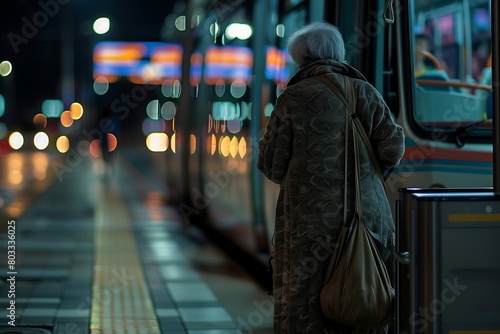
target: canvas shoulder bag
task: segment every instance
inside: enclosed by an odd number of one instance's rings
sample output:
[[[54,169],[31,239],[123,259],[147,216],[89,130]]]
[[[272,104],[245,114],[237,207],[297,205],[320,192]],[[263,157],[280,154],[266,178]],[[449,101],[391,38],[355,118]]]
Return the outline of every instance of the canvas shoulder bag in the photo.
[[[367,136],[359,121],[358,127],[355,121],[357,117],[355,110],[356,101],[352,80],[345,76],[345,85],[349,102],[345,98],[338,88],[329,80],[325,77],[317,77],[343,101],[348,111],[345,118],[345,153],[344,202],[343,223],[340,235],[335,247],[324,281],[320,297],[322,310],[325,316],[330,320],[337,323],[357,328],[374,329],[380,328],[392,322],[395,294],[387,269],[373,238],[363,220],[359,152],[359,137]],[[349,152],[348,139],[350,132],[353,138],[355,173],[355,194],[356,202],[354,219],[347,223],[347,165]],[[370,145],[367,150],[372,150]]]

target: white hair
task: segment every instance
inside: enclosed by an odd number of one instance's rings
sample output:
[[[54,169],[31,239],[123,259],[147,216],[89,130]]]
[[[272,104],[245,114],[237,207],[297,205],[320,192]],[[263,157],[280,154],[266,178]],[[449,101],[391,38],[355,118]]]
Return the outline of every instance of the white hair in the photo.
[[[287,48],[289,53],[299,68],[303,68],[314,61],[328,59],[340,62],[345,63],[345,48],[342,36],[338,28],[326,22],[313,22],[299,29],[290,36],[287,43]]]

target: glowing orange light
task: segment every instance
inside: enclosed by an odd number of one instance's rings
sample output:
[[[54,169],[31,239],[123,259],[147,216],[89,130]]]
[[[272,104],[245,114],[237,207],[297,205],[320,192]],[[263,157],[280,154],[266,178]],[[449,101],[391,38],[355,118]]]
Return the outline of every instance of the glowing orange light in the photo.
[[[70,108],[71,116],[74,119],[72,120],[76,120],[80,119],[83,115],[83,106],[79,103],[75,102],[71,104]]]
[[[96,158],[101,157],[101,145],[100,141],[101,140],[95,139],[90,144],[89,150],[91,155]]]
[[[245,139],[246,138],[242,137],[239,143],[239,154],[242,159],[245,157],[247,148],[247,144]]]
[[[41,129],[45,128],[47,124],[47,119],[45,115],[40,113],[39,113],[35,115],[33,119],[33,124],[37,127]]]
[[[174,153],[176,153],[176,134],[174,133],[171,137],[171,145],[170,145],[173,152]]]
[[[196,151],[196,136],[194,134],[190,134],[192,135],[189,137],[190,150],[191,154],[194,154]]]
[[[231,157],[235,158],[238,153],[239,147],[239,142],[237,138],[235,137],[233,137],[230,142],[229,150]]]
[[[108,151],[111,152],[115,150],[117,146],[117,137],[110,133],[107,134],[108,140]]]
[[[168,136],[164,133],[152,133],[147,136],[146,141],[146,145],[149,150],[153,152],[163,152],[167,150],[168,148]]]
[[[69,127],[73,124],[74,121],[72,117],[71,112],[67,110],[62,113],[60,117],[60,121],[63,126],[68,128]]]
[[[230,153],[231,140],[230,139],[228,136],[225,136],[222,140],[220,149],[221,153],[224,157],[228,157]]]
[[[69,150],[70,144],[68,137],[64,136],[61,136],[57,139],[56,143],[56,147],[58,151],[62,153],[66,153]]]

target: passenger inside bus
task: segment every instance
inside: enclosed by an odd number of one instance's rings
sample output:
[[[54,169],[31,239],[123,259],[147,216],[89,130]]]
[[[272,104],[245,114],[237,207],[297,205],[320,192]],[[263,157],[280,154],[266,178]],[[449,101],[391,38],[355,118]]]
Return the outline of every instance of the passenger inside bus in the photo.
[[[423,34],[419,34],[415,36],[415,55],[414,74],[416,78],[423,75],[427,72],[436,68],[428,60],[428,58],[419,53],[424,52],[431,52],[431,45],[429,40],[427,36]]]
[[[417,34],[415,37],[414,71],[415,79],[420,80],[445,81],[450,81],[450,78],[447,72],[443,67],[442,62],[433,55],[431,51],[431,42],[428,36],[424,34]],[[447,86],[440,86],[427,85],[419,87],[426,90],[452,91],[453,89]]]

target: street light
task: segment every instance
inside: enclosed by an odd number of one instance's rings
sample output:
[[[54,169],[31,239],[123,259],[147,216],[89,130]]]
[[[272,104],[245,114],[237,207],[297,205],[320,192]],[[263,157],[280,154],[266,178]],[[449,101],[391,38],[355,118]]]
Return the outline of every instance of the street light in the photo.
[[[93,29],[96,34],[104,34],[108,32],[110,28],[110,22],[109,18],[103,17],[101,17],[96,20],[93,25]]]

